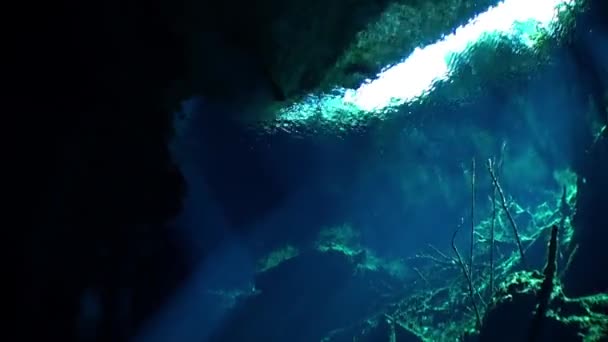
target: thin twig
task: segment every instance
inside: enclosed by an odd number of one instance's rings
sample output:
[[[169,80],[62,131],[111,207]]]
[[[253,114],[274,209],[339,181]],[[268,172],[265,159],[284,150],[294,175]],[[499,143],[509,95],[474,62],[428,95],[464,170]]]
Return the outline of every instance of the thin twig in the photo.
[[[426,277],[420,272],[418,268],[414,267],[413,268],[413,269],[417,274],[427,285],[428,286],[430,286],[430,284]]]
[[[494,165],[497,165],[496,174],[497,174],[497,178],[501,178],[504,164],[505,156],[507,148],[507,141],[503,140],[500,151],[498,163]]]
[[[496,211],[496,196],[497,192],[496,187],[493,187],[492,210],[492,215],[490,235],[490,280],[489,284],[490,292],[490,298],[494,297],[493,296],[494,288],[494,263],[495,241],[495,233]]]
[[[475,206],[475,177],[476,169],[475,158],[472,158],[471,165],[472,170],[471,173],[471,225],[470,248],[470,252],[469,269],[471,280],[473,282],[473,263],[474,253],[475,231],[475,222],[474,218]]]
[[[457,248],[455,243],[455,239],[457,234],[462,226],[462,222],[457,228],[454,233],[452,239],[452,247],[456,255],[457,260],[461,267],[468,284],[470,297],[476,316],[477,328],[481,328],[481,318],[476,304],[475,297],[475,293],[471,279],[465,265]]]
[[[487,166],[489,172],[495,187],[496,188],[501,199],[501,205],[506,214],[512,228],[516,241],[519,250],[521,261],[525,268],[525,257],[518,230],[515,222],[507,207],[507,202],[503,191],[494,172],[493,167],[492,159],[488,159]]]
[[[454,263],[455,262],[454,258],[448,256],[444,253],[442,252],[437,248],[431,244],[427,244],[427,246],[439,255],[445,259],[449,261]]]
[[[570,267],[571,263],[572,263],[577,252],[579,247],[579,244],[576,244],[574,248],[570,253],[565,266],[564,266],[560,272],[559,277],[563,277]]]
[[[406,260],[424,259],[428,259],[432,261],[437,264],[447,266],[452,266],[456,265],[454,260],[444,261],[427,254],[417,254],[413,257],[411,257]]]

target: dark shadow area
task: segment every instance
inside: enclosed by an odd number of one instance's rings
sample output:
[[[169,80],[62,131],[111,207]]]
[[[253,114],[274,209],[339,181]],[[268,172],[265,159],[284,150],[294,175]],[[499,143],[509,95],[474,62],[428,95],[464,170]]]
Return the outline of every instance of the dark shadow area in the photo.
[[[3,334],[19,341],[53,340],[70,341],[125,341],[151,313],[159,309],[167,297],[188,273],[189,266],[184,262],[181,249],[165,222],[180,211],[185,185],[180,173],[170,159],[168,145],[171,129],[170,111],[163,100],[172,81],[184,76],[183,42],[168,29],[168,18],[173,13],[162,2],[128,3],[108,2],[92,4],[72,3],[40,4],[30,8],[15,9],[14,15],[24,24],[15,29],[18,58],[9,68],[8,80],[11,84],[11,103],[15,104],[18,140],[11,144],[16,160],[10,162],[15,177],[9,188],[10,200],[22,208],[15,213],[17,225],[9,231],[10,259],[16,271],[17,289],[7,295],[16,301],[15,306],[8,306],[16,320]]]

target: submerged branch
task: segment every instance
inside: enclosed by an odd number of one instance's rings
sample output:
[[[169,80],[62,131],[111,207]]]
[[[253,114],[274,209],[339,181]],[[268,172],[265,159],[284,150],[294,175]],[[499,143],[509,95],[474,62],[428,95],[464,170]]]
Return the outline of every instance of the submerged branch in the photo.
[[[495,189],[497,190],[501,200],[501,205],[506,214],[512,228],[516,241],[519,250],[521,261],[525,268],[525,256],[518,230],[515,222],[513,218],[508,209],[507,202],[503,191],[501,187],[495,174],[492,160],[488,158],[487,167],[493,182]]]
[[[490,291],[490,298],[492,298],[494,291],[494,269],[495,247],[495,233],[496,211],[496,187],[493,191],[492,217],[491,221],[490,240],[490,279],[489,283]]]
[[[473,158],[471,164],[472,169],[471,176],[471,225],[470,248],[470,252],[469,269],[471,281],[473,281],[473,265],[475,238],[475,219],[474,215],[475,211],[475,177],[476,169],[475,158]]]
[[[541,287],[538,293],[538,304],[535,315],[532,322],[528,341],[531,342],[537,340],[541,330],[544,317],[548,308],[552,292],[553,294],[555,276],[557,268],[557,262],[556,258],[558,245],[557,242],[558,229],[557,225],[553,225],[552,227],[547,260],[547,263],[544,270],[544,279],[541,285]]]
[[[481,318],[476,304],[475,297],[475,293],[473,285],[471,280],[470,275],[466,267],[456,246],[455,241],[456,236],[462,226],[463,225],[459,225],[455,231],[452,237],[452,247],[456,255],[458,263],[461,267],[468,284],[470,298],[475,312],[476,318],[477,328],[479,329],[481,326]]]
[[[446,261],[454,263],[456,262],[454,258],[448,256],[437,248],[431,244],[427,244],[428,247],[443,258],[447,260]]]

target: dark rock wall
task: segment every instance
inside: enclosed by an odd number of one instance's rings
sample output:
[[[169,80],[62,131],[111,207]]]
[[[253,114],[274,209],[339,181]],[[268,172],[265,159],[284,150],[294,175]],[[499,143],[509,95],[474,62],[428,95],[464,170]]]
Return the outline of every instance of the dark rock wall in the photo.
[[[184,275],[186,268],[165,222],[179,211],[184,187],[180,174],[169,158],[170,108],[163,100],[172,81],[184,77],[184,47],[181,40],[168,29],[172,10],[159,1],[111,2],[92,3],[49,3],[14,10],[13,14],[21,24],[10,29],[16,36],[18,58],[9,65],[10,103],[16,106],[6,111],[18,122],[12,127],[19,135],[11,138],[10,153],[16,157],[9,170],[15,172],[8,190],[12,202],[21,208],[10,230],[10,261],[16,272],[17,288],[9,296],[15,303],[16,311],[9,314],[17,319],[15,340],[79,340],[78,323],[81,316],[83,294],[90,293],[100,321],[91,340],[120,341],[129,336],[145,318],[157,308]]]
[[[580,123],[573,127],[572,133],[582,148],[579,152],[575,167],[580,176],[579,183],[579,194],[575,224],[576,228],[574,240],[579,246],[571,266],[564,279],[566,294],[570,296],[581,296],[608,291],[608,275],[604,270],[608,269],[608,257],[605,252],[608,241],[606,210],[606,196],[608,190],[608,141],[605,135],[594,143],[595,137],[590,136],[588,124],[581,119]],[[608,16],[608,4],[603,1],[588,1],[589,10],[580,17],[569,50],[578,66],[578,74],[580,81],[589,92],[589,98],[593,108],[594,119],[605,125],[607,119],[605,94],[608,87],[608,51],[602,48],[608,40],[608,26],[606,25]]]

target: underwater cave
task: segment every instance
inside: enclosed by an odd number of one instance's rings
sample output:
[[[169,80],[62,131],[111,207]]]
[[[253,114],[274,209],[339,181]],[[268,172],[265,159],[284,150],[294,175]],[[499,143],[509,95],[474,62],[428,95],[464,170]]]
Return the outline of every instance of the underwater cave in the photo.
[[[11,199],[25,207],[9,258],[16,271],[14,323],[5,334],[15,341],[252,342],[289,342],[608,341],[608,16],[606,0],[374,0],[144,1],[47,4],[27,16],[32,25],[19,31],[20,57],[14,84],[26,134],[16,143],[20,180]]]

